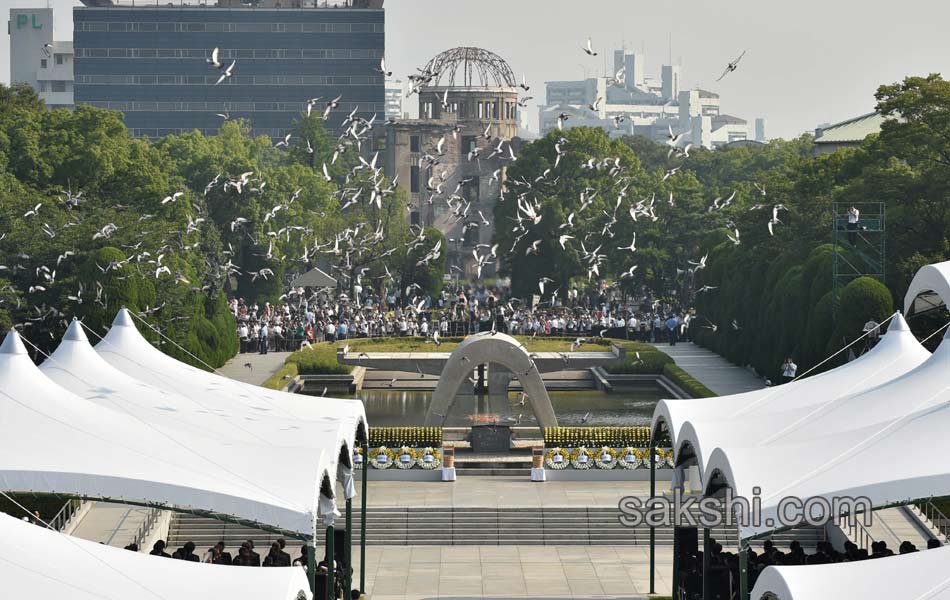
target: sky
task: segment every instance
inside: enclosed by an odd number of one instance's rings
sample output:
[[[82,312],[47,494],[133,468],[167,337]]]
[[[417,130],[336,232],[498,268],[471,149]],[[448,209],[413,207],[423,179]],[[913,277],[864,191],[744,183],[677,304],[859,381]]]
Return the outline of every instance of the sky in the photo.
[[[950,3],[928,0],[904,0],[898,4],[881,0],[799,0],[793,3],[770,0],[650,0],[386,0],[386,66],[402,79],[441,51],[457,46],[480,46],[504,57],[519,78],[524,73],[536,99],[529,107],[531,128],[537,128],[536,102],[544,99],[544,81],[582,78],[601,74],[614,49],[625,43],[628,50],[645,52],[648,76],[659,77],[660,65],[671,61],[682,66],[682,86],[709,89],[721,94],[722,112],[748,119],[767,118],[768,137],[793,138],[821,123],[835,122],[873,111],[876,87],[909,76],[938,72],[950,78],[950,38],[943,29],[950,18]],[[71,35],[70,0],[48,0],[55,7],[57,40]],[[0,46],[0,82],[9,80],[9,42],[4,28]],[[47,0],[0,0],[0,12],[7,20],[10,7],[46,6]],[[726,64],[745,49],[747,53],[736,72],[715,83]],[[599,56],[590,58],[580,50],[589,35]]]

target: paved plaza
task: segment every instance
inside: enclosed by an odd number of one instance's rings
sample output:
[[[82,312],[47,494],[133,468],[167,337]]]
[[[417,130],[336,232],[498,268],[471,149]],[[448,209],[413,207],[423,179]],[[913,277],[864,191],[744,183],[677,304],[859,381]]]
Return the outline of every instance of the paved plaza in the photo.
[[[757,390],[766,387],[765,382],[749,370],[739,367],[712,351],[690,342],[682,342],[673,347],[666,344],[657,344],[655,347],[673,358],[677,365],[718,395],[729,395]]]
[[[646,547],[580,546],[369,546],[367,550],[367,567],[366,590],[374,600],[418,600],[430,598],[574,598],[579,597],[646,598],[649,590],[649,551]],[[659,594],[669,594],[669,584],[665,578],[669,576],[673,550],[661,546],[657,551],[656,589]],[[354,564],[359,573],[358,556]]]

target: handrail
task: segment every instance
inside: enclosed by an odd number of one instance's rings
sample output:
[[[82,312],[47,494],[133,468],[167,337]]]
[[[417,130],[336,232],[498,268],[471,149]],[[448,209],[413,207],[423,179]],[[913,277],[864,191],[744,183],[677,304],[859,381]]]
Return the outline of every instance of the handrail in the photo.
[[[76,499],[69,499],[56,515],[49,522],[50,528],[56,531],[63,531],[73,517],[78,511],[82,505],[83,501]]]
[[[141,549],[143,543],[154,525],[163,511],[164,510],[160,508],[150,507],[145,520],[137,531],[133,540],[134,543]]]
[[[950,519],[930,500],[916,504],[925,519],[944,537],[944,541],[950,541]]]
[[[870,550],[872,544],[876,541],[867,528],[862,524],[856,514],[843,517],[847,523],[848,529],[848,537],[852,539],[860,548]]]

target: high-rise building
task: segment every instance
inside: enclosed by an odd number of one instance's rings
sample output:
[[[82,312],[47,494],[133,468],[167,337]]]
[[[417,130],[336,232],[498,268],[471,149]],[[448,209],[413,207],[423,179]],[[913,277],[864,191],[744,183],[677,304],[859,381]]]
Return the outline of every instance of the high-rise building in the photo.
[[[49,8],[27,9],[15,9],[10,10],[8,29],[10,37],[10,65],[11,83],[26,83],[33,87],[51,109],[73,107],[73,42],[54,40],[53,10]]]
[[[400,119],[404,117],[403,108],[403,100],[405,91],[402,80],[390,80],[385,81],[385,115],[386,119]]]
[[[613,70],[603,76],[574,81],[546,81],[546,104],[539,108],[539,128],[542,135],[555,128],[562,113],[569,116],[561,127],[591,126],[605,129],[611,136],[642,135],[660,142],[666,141],[670,130],[683,135],[681,139],[698,147],[711,148],[749,139],[749,124],[742,118],[720,113],[720,95],[704,89],[682,89],[681,70],[678,65],[662,65],[660,79],[645,76],[645,58],[643,54],[627,54],[621,49],[613,53]]]
[[[365,118],[382,117],[385,109],[384,76],[377,69],[384,50],[384,13],[381,0],[356,0],[331,7],[313,0],[260,1],[253,8],[234,0],[196,4],[175,3],[171,5],[115,4],[110,0],[84,0],[87,6],[74,8],[75,102],[122,111],[133,135],[162,136],[197,129],[208,135],[217,131],[223,116],[248,119],[255,134],[283,137],[306,108],[308,99],[319,98],[320,111],[328,100],[341,96],[338,107],[331,112],[326,125],[335,131],[351,111]],[[209,63],[216,47],[220,68]]]

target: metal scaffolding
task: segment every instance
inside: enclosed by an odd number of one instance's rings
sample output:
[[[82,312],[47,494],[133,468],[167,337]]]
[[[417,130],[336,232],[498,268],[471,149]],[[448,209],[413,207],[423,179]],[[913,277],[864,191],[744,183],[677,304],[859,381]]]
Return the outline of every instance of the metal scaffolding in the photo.
[[[886,249],[886,237],[885,202],[846,203],[836,202],[833,205],[833,293],[835,316],[837,312],[841,293],[846,285],[858,277],[867,276],[875,277],[883,282],[885,277]],[[856,222],[849,218],[852,208],[857,209],[858,213]]]

